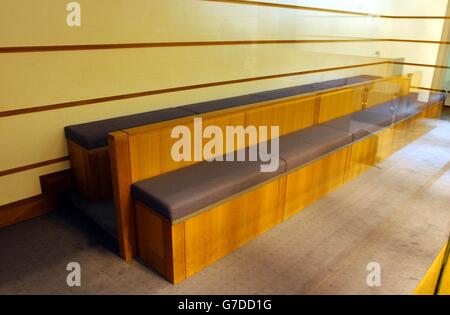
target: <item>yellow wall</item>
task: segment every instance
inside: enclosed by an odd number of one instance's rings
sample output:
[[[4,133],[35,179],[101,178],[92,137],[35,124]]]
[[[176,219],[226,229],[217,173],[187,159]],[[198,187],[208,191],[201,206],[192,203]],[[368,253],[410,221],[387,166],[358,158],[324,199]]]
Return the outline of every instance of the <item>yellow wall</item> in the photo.
[[[383,60],[374,56],[374,51],[387,47],[385,43],[354,43],[350,44],[280,45],[252,45],[152,48],[19,53],[0,53],[0,112],[5,111],[86,99],[210,82],[372,62]],[[372,25],[365,20],[339,26],[335,16],[307,12],[191,0],[79,0],[82,10],[82,24],[79,29],[66,26],[66,4],[70,1],[56,0],[1,0],[0,5],[0,47],[189,41],[301,39],[332,32],[334,36],[384,36],[390,25]],[[63,127],[68,125],[206,100],[220,98],[358,74],[392,75],[392,65],[377,66],[252,82],[80,106],[63,109],[4,117],[0,117],[0,171],[53,159],[67,155]],[[38,176],[68,168],[67,161],[47,166],[0,177],[0,205],[40,194]]]

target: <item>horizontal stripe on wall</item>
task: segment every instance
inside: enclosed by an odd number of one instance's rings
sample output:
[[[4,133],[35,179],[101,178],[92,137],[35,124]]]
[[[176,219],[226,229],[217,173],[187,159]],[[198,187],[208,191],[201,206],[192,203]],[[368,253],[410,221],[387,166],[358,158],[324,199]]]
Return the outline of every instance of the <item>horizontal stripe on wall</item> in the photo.
[[[282,4],[274,3],[259,1],[235,0],[201,0],[199,1],[211,2],[224,3],[245,5],[256,6],[279,8],[288,9],[309,11],[338,14],[358,16],[374,17],[394,19],[450,19],[450,16],[415,16],[385,15],[383,14],[379,15],[366,12],[349,11],[343,10],[320,8],[312,7],[296,5]]]
[[[416,89],[429,91],[436,92],[447,93],[447,91],[446,90],[438,89],[430,88],[415,86],[411,86],[411,88]]]
[[[381,62],[368,63],[345,66],[328,68],[317,69],[301,71],[271,75],[238,79],[223,81],[176,87],[125,94],[90,99],[74,101],[56,104],[45,105],[21,109],[4,111],[0,112],[0,117],[4,117],[38,112],[61,109],[70,107],[87,105],[112,101],[148,96],[167,93],[177,92],[196,89],[243,83],[247,82],[280,78],[292,76],[304,75],[317,73],[356,68],[380,65],[391,63],[390,61],[379,61]]]
[[[28,53],[45,52],[68,51],[99,50],[124,49],[154,48],[177,47],[219,46],[248,45],[265,45],[288,44],[310,44],[333,43],[351,43],[374,42],[389,42],[412,43],[429,44],[450,45],[450,41],[422,40],[384,38],[351,38],[346,39],[331,39],[309,40],[252,40],[230,41],[205,41],[183,42],[161,42],[139,43],[104,44],[70,45],[27,46],[7,47],[0,47],[0,54],[11,53]]]
[[[143,43],[102,44],[78,45],[63,45],[41,46],[2,47],[0,47],[0,53],[14,53],[37,52],[65,51],[82,50],[93,50],[116,49],[126,49],[149,48],[182,47],[211,46],[245,45],[286,44],[300,44],[323,43],[334,43],[357,42],[368,42],[385,41],[385,40],[365,38],[358,39],[335,39],[313,40],[257,40],[225,41],[177,42],[165,42]]]
[[[434,65],[428,64],[411,63],[392,61],[380,61],[382,62],[367,63],[347,66],[317,69],[302,71],[264,76],[246,78],[215,82],[167,88],[163,89],[145,91],[141,92],[110,96],[81,100],[71,101],[62,103],[45,105],[40,105],[32,107],[4,111],[0,112],[0,117],[5,117],[26,114],[66,108],[80,106],[102,103],[126,99],[135,98],[168,93],[197,89],[226,85],[237,84],[246,82],[263,80],[310,74],[363,67],[373,66],[387,64],[405,65],[412,66],[427,67],[445,69],[450,69],[449,66]]]
[[[193,85],[169,88],[165,89],[147,91],[143,92],[111,96],[106,97],[55,104],[34,107],[0,112],[0,117],[5,117],[30,113],[61,109],[70,107],[86,105],[106,102],[124,99],[148,96],[167,93],[225,85],[243,83],[251,81],[263,80],[302,75],[325,72],[380,65],[387,64],[392,64],[414,66],[450,69],[450,66],[444,66],[425,64],[400,62],[394,61],[380,61],[382,62],[367,63],[347,66],[328,68],[309,70],[290,73],[277,74],[265,76],[239,79]],[[6,170],[0,171],[0,177],[33,169],[48,165],[54,164],[68,160],[69,156],[65,156],[18,167]],[[440,92],[446,92],[443,90],[412,86],[412,88]]]
[[[0,171],[0,177],[10,175],[16,173],[23,172],[28,170],[37,168],[45,166],[62,162],[70,160],[69,159],[68,155],[63,157],[57,158],[49,160],[39,162],[27,165],[14,168],[8,170]]]

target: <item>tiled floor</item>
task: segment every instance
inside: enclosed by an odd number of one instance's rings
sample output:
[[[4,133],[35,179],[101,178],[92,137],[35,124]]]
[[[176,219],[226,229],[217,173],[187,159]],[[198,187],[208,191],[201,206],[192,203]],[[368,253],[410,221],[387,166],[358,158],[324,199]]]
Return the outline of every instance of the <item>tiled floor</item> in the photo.
[[[156,294],[392,294],[408,294],[412,292],[446,241],[450,227],[450,122],[434,121],[434,129],[384,162],[245,246],[177,286],[173,286],[136,260],[127,264],[116,256],[114,242],[82,216],[66,209],[26,222],[0,230],[0,293],[97,293]],[[71,261],[80,262],[82,270],[82,284],[80,288],[68,288],[66,284],[66,265]],[[381,265],[381,286],[373,288],[366,285],[367,265],[372,261]]]

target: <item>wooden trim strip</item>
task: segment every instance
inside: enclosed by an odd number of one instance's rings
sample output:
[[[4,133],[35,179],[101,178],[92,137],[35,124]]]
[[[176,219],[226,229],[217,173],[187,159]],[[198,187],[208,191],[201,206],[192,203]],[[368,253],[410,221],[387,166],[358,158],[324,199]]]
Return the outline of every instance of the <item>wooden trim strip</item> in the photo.
[[[390,63],[390,61],[382,61],[376,62],[337,67],[309,70],[287,73],[262,76],[214,82],[206,83],[162,89],[133,93],[97,98],[47,105],[11,110],[0,112],[0,117],[5,117],[24,114],[53,110],[72,107],[120,100],[168,93],[211,87],[249,82],[294,76],[333,71],[364,67],[379,65]]]
[[[180,87],[158,90],[115,96],[86,100],[77,101],[51,105],[47,105],[29,108],[0,112],[0,117],[4,117],[23,114],[50,110],[54,110],[69,107],[85,105],[97,103],[149,95],[167,93],[178,91],[200,88],[222,85],[239,83],[257,80],[269,79],[282,77],[307,74],[325,71],[332,71],[352,68],[386,64],[394,64],[450,69],[450,66],[442,66],[425,64],[398,62],[385,61],[375,63],[355,65],[304,71],[292,73],[274,75],[259,77],[233,80],[196,85]],[[26,165],[6,170],[0,171],[0,177],[33,169],[69,160],[68,156],[62,157]],[[440,92],[446,92],[445,90],[435,89],[415,86],[411,86],[411,88]]]
[[[252,45],[264,45],[287,44],[309,44],[332,43],[347,43],[370,42],[395,42],[450,45],[450,41],[426,40],[398,39],[388,38],[349,38],[347,39],[321,39],[317,40],[311,39],[287,40],[252,40],[230,41],[174,42],[133,43],[107,44],[64,45],[32,46],[0,47],[0,54],[15,53],[51,52],[66,51],[101,50],[126,49],[153,48],[176,47],[214,46]]]
[[[63,157],[57,158],[49,160],[39,162],[27,165],[14,168],[6,170],[0,171],[0,177],[1,177],[29,170],[57,163],[62,162],[69,160],[69,156],[65,156]]]
[[[136,243],[135,216],[133,201],[131,194],[132,176],[131,172],[129,136],[125,132],[120,131],[110,134],[108,139],[109,143],[109,153],[111,162],[112,180],[114,200],[116,212],[117,232],[120,255],[125,261],[129,261],[135,256],[137,248]]]
[[[0,206],[0,228],[15,224],[23,221],[28,220],[47,213],[52,211],[57,208],[57,203],[54,197],[41,194],[35,196],[4,205]]]
[[[0,118],[12,116],[60,109],[93,104],[147,96],[183,91],[211,87],[249,82],[254,81],[272,79],[300,75],[349,69],[353,68],[373,66],[385,64],[410,65],[411,66],[430,67],[446,69],[450,69],[449,66],[401,62],[395,61],[381,61],[378,62],[337,67],[309,70],[290,73],[279,74],[264,76],[239,79],[184,86],[133,93],[118,95],[96,98],[53,104],[4,111],[0,112]]]
[[[380,39],[380,41],[393,42],[415,43],[432,44],[436,44],[449,45],[450,43],[449,41],[430,40],[421,40],[403,39],[393,39],[389,38],[391,39]]]
[[[450,66],[435,65],[429,64],[416,63],[402,62],[393,61],[390,63],[394,64],[403,65],[411,66],[428,67],[444,69],[450,69]]]
[[[331,9],[312,7],[297,5],[293,5],[276,3],[272,3],[260,1],[235,0],[234,0],[200,0],[202,1],[209,2],[224,3],[246,5],[253,6],[257,6],[277,8],[300,10],[320,12],[328,13],[343,14],[347,15],[364,16],[373,16],[375,15],[365,12],[361,12],[341,10]]]
[[[266,2],[260,1],[236,0],[201,0],[201,1],[222,3],[237,4],[243,5],[258,6],[278,8],[319,12],[339,14],[358,16],[373,17],[385,18],[392,19],[450,19],[450,16],[410,16],[388,15],[381,14],[381,15],[365,12],[350,11],[344,10],[331,9],[312,7],[297,5],[292,5]]]
[[[39,52],[71,51],[80,50],[130,49],[145,48],[185,47],[202,46],[221,46],[244,45],[298,44],[319,43],[334,43],[357,42],[369,42],[386,41],[386,39],[368,38],[350,38],[348,39],[327,39],[315,40],[311,39],[297,40],[252,40],[230,41],[211,41],[177,42],[164,42],[142,43],[131,43],[109,44],[97,44],[75,45],[62,45],[40,46],[28,46],[6,47],[0,47],[0,53],[16,53]]]
[[[415,86],[411,86],[411,88],[416,89],[431,91],[436,92],[447,93],[447,91],[440,89],[429,88],[425,87]]]

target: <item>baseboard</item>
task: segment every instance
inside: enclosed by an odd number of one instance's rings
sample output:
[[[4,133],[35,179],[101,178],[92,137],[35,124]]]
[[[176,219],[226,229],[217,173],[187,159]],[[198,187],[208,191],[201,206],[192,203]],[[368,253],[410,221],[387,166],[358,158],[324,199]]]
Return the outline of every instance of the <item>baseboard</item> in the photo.
[[[57,202],[55,198],[41,194],[36,196],[25,199],[11,203],[6,205],[0,206],[0,228],[15,224],[23,221],[28,220],[55,210],[57,206]]]
[[[70,169],[58,172],[41,176],[40,178],[42,194],[38,195],[1,206],[0,207],[0,228],[15,224],[27,220],[32,219],[50,212],[58,208],[60,194],[66,190],[71,188],[72,182],[70,173]]]

